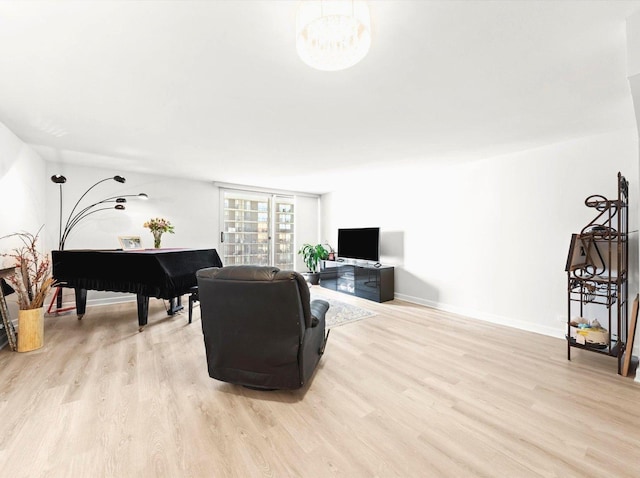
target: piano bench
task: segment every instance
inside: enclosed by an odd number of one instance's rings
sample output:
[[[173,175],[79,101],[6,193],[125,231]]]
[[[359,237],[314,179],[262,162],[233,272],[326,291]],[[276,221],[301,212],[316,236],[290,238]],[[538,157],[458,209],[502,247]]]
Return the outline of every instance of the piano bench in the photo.
[[[188,315],[188,322],[192,324],[193,305],[194,303],[199,301],[198,288],[198,286],[194,286],[189,289],[190,295],[189,294]]]

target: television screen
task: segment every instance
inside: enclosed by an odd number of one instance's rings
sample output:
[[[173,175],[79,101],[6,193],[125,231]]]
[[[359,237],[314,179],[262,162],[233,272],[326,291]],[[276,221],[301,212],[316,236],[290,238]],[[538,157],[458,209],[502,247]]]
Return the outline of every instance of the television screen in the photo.
[[[364,228],[342,229],[338,229],[338,256],[342,258],[359,259],[364,260],[375,261],[379,261],[379,228]]]

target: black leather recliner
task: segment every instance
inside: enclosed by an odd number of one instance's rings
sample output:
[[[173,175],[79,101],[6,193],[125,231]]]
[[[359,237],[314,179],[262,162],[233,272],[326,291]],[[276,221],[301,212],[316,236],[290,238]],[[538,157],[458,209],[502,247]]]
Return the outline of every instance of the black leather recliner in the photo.
[[[303,277],[295,271],[282,271],[275,267],[249,266],[229,266],[222,268],[210,268],[199,270],[197,274],[202,323],[209,375],[216,379],[253,388],[266,389],[296,389],[301,387],[309,380],[324,351],[325,343],[325,315],[330,305],[324,300],[310,301],[309,289]]]

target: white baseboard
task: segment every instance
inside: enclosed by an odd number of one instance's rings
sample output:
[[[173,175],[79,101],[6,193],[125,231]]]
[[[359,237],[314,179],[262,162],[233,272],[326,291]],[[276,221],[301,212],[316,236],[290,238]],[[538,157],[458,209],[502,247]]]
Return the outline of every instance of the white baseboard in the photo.
[[[439,310],[483,321],[536,333],[557,338],[565,339],[565,332],[564,328],[557,328],[533,324],[527,322],[519,321],[506,317],[490,314],[483,313],[473,310],[433,301],[402,294],[395,293],[395,298],[405,301],[433,308]]]
[[[136,300],[136,296],[132,294],[122,294],[124,295],[113,297],[102,298],[94,299],[88,299],[86,305],[88,307],[93,306],[110,305],[129,302]],[[65,302],[62,304],[62,308],[71,307],[75,307],[75,302]]]
[[[92,306],[107,305],[123,303],[134,301],[136,300],[136,296],[132,294],[128,294],[123,296],[95,299],[87,300],[87,306]]]

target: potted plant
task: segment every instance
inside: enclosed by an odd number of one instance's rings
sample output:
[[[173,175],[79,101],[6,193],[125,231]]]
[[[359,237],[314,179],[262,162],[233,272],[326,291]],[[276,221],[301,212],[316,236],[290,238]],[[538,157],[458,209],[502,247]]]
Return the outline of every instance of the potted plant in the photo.
[[[5,253],[1,256],[12,258],[15,266],[15,274],[7,278],[15,290],[17,295],[19,311],[18,316],[18,338],[17,349],[20,353],[37,349],[43,346],[44,326],[44,310],[43,305],[46,297],[54,282],[52,277],[49,257],[36,248],[39,232],[34,235],[27,232],[22,232],[11,234],[0,239],[15,238],[22,244],[14,248],[11,253]]]
[[[318,285],[320,276],[318,268],[320,261],[326,259],[329,253],[322,244],[310,245],[312,244],[304,244],[298,253],[302,254],[304,262],[308,269],[308,273],[303,273],[307,281],[313,285]]]

